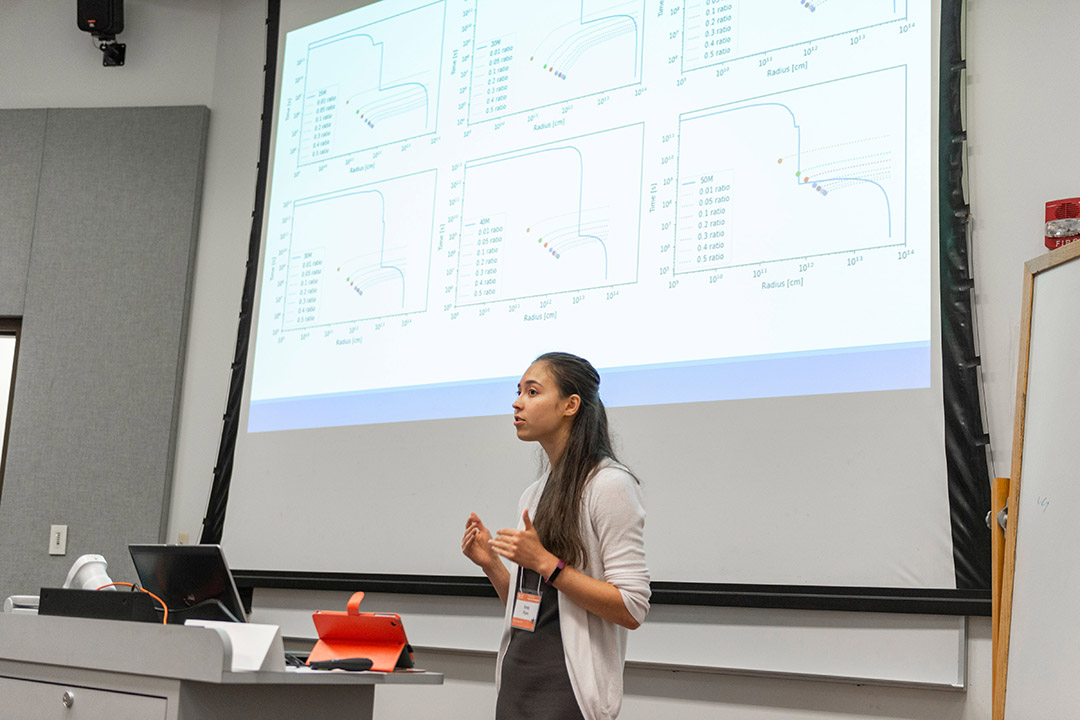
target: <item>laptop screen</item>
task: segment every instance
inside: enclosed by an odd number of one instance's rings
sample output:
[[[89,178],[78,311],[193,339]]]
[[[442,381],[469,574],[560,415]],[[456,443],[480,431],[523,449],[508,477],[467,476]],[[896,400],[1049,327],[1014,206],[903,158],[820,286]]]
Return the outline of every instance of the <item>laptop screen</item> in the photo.
[[[246,616],[234,581],[219,545],[189,545],[133,544],[128,547],[142,587],[160,597],[178,623],[189,618],[208,619],[233,619],[240,622],[246,622]]]

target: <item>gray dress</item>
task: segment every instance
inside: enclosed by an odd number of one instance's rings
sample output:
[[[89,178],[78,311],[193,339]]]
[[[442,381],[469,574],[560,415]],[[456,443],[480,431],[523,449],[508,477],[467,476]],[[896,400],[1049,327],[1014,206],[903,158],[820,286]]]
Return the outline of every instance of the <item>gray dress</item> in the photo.
[[[565,663],[559,620],[558,592],[554,587],[543,582],[537,573],[523,569],[519,573],[517,587],[509,601],[514,602],[518,589],[534,594],[539,586],[542,598],[534,632],[513,628],[503,661],[500,688],[496,708],[495,720],[584,720],[574,695]]]

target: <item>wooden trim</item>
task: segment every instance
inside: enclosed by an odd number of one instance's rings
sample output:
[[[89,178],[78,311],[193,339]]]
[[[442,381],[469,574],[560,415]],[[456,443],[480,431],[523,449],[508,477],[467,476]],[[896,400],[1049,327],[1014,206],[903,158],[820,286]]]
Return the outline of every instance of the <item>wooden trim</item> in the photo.
[[[1000,604],[1000,626],[997,630],[993,651],[994,680],[993,685],[993,720],[1004,720],[1015,567],[1016,546],[1020,511],[1019,501],[1022,478],[1022,457],[1026,416],[1026,403],[1035,279],[1037,275],[1080,256],[1080,240],[1069,244],[1028,261],[1025,265],[1021,319],[1016,399],[1008,507],[1009,513],[1006,531]]]
[[[996,478],[992,486],[991,502],[990,528],[992,545],[992,648],[997,648],[999,643],[999,628],[1001,620],[1000,604],[1003,575],[1005,535],[1004,529],[1000,526],[997,519],[999,514],[1007,505],[1010,483],[1009,478]],[[998,659],[996,654],[992,653],[993,688],[995,692],[998,682]]]
[[[1079,256],[1080,256],[1080,240],[1076,240],[1071,243],[1046,253],[1038,257],[1032,259],[1025,263],[1025,267],[1032,275],[1036,275]]]

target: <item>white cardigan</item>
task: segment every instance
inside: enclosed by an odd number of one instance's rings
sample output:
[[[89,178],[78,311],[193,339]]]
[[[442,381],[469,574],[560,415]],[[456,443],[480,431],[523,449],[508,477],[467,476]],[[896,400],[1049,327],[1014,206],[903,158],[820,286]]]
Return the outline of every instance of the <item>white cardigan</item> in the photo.
[[[619,588],[626,609],[640,624],[649,610],[650,578],[644,554],[644,512],[640,485],[622,466],[608,462],[603,464],[587,484],[582,497],[582,537],[588,556],[588,566],[576,569]],[[559,617],[566,665],[575,696],[586,720],[611,720],[619,714],[623,693],[623,668],[626,652],[627,629],[590,613],[559,592]],[[503,658],[509,642],[517,573],[517,564],[509,563],[510,584],[502,638],[496,668],[496,688],[500,684]],[[522,514],[526,508],[533,517],[546,480],[547,476],[527,487],[518,503],[519,529],[523,529]]]

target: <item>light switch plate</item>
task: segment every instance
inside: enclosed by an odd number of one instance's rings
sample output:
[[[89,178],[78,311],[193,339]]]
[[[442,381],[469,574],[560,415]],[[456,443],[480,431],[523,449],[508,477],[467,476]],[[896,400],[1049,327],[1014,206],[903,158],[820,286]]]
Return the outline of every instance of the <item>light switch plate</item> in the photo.
[[[67,525],[52,525],[50,529],[49,546],[49,555],[66,555],[67,529]]]

